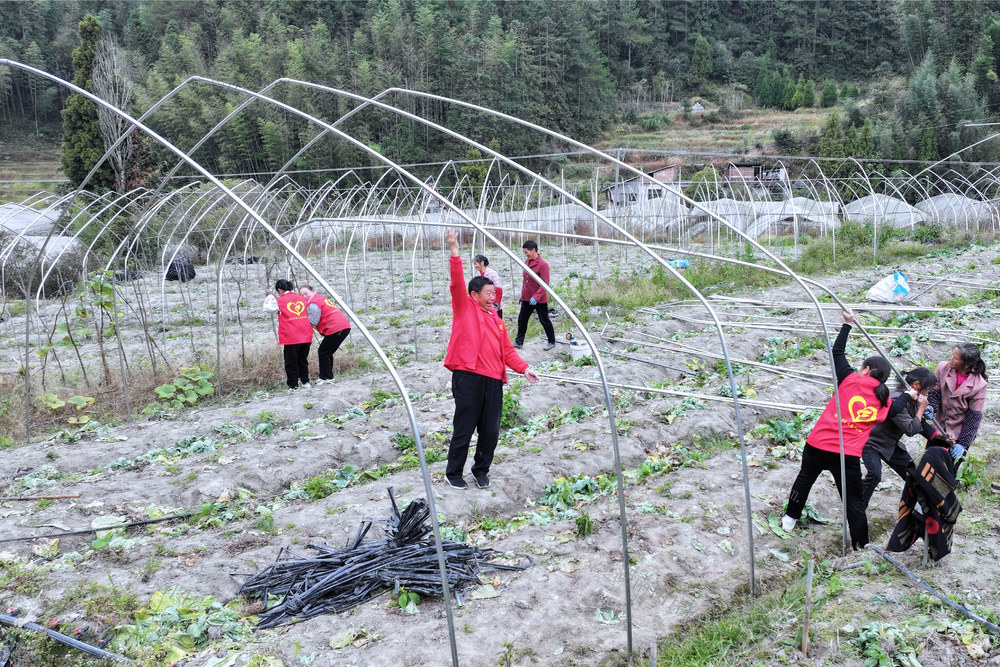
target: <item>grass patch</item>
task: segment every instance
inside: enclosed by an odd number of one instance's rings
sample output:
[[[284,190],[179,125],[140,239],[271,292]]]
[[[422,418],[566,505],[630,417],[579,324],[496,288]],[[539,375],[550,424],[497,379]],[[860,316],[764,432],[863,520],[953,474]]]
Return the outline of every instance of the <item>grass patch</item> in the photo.
[[[692,297],[691,292],[670,273],[658,266],[651,271],[637,270],[627,275],[614,276],[608,279],[599,281],[580,281],[578,288],[578,298],[574,308],[581,311],[597,305],[627,318],[640,308],[652,307],[662,302]],[[739,265],[707,260],[695,260],[683,272],[684,277],[698,290],[708,294],[718,291],[730,293],[737,288],[765,288],[787,283],[788,279],[779,275]]]
[[[878,236],[877,263],[873,251],[876,228],[872,222],[845,221],[836,232],[835,254],[833,237],[818,238],[806,237],[807,244],[799,260],[790,266],[807,275],[825,274],[853,268],[877,265],[892,265],[920,258],[932,254],[965,249],[976,239],[983,240],[984,234],[973,235],[957,230],[952,230],[930,235],[921,227],[912,230],[881,226],[877,228]]]
[[[744,606],[734,606],[696,622],[683,624],[674,634],[658,641],[658,666],[674,666],[723,665],[742,664],[776,643],[792,644],[795,640],[795,633],[787,627],[789,610],[802,609],[805,592],[799,584],[781,594],[772,594]],[[779,639],[782,635],[786,637],[783,642]]]

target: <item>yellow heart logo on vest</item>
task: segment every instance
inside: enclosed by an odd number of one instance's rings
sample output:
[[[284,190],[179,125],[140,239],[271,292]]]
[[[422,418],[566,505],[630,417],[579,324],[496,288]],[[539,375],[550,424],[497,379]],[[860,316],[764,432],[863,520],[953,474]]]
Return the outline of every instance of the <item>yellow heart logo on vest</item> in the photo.
[[[855,396],[850,399],[848,406],[848,410],[852,420],[855,423],[861,423],[874,422],[877,417],[877,408],[868,406],[864,398],[860,396]],[[861,406],[856,410],[858,403]]]
[[[286,309],[291,313],[295,315],[301,315],[306,308],[306,304],[301,301],[293,301],[286,304]]]

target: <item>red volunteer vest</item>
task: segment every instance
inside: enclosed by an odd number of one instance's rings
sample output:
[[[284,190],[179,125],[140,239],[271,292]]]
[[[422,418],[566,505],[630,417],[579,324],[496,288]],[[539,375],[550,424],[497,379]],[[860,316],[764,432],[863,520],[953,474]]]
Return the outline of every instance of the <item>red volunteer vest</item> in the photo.
[[[312,326],[308,319],[306,299],[294,292],[287,292],[277,298],[279,319],[278,328],[278,334],[279,344],[284,345],[307,343],[311,342],[313,337]]]
[[[882,407],[873,390],[879,383],[876,379],[852,372],[838,387],[843,426],[844,455],[860,457],[871,430],[878,423],[885,421],[890,406]],[[838,434],[836,404],[834,397],[832,397],[807,438],[807,443],[817,449],[839,453],[840,449],[840,442]]]
[[[315,292],[307,304],[316,304],[320,309],[320,320],[316,327],[320,334],[324,336],[332,334],[350,328],[350,322],[346,317],[339,309],[334,302]]]

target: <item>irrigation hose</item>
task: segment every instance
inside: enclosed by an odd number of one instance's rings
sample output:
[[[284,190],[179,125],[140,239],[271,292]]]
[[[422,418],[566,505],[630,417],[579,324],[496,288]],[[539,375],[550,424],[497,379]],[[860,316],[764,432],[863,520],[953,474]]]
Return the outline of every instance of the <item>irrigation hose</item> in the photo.
[[[897,569],[930,593],[953,609],[964,615],[968,618],[977,622],[995,634],[1000,635],[1000,627],[963,607],[950,599],[945,595],[939,592],[916,575],[882,548],[874,544],[870,543],[865,546],[881,555],[885,559],[894,565]]]
[[[42,539],[57,538],[69,536],[89,534],[98,532],[145,525],[190,517],[194,513],[186,513],[159,518],[133,522],[112,526],[56,533],[51,533],[42,535],[7,538],[0,539],[0,543],[4,543],[26,541],[32,541]]]
[[[43,633],[52,639],[65,645],[96,657],[121,663],[133,663],[131,659],[104,650],[42,626],[33,622],[25,622],[11,615],[0,614],[0,625],[5,625],[14,628],[23,628]]]

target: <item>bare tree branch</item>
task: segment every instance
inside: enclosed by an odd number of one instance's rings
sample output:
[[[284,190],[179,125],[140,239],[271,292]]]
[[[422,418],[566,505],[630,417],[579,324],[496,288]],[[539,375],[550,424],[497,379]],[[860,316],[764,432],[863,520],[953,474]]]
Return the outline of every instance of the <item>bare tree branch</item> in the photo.
[[[130,66],[123,50],[112,35],[104,35],[98,44],[92,82],[94,92],[108,102],[126,112],[134,99],[134,83]],[[120,192],[126,192],[127,171],[132,162],[134,143],[131,135],[116,148],[109,157],[115,175],[116,189]],[[99,106],[98,111],[100,131],[106,146],[111,146],[128,130],[128,124],[111,111]]]

